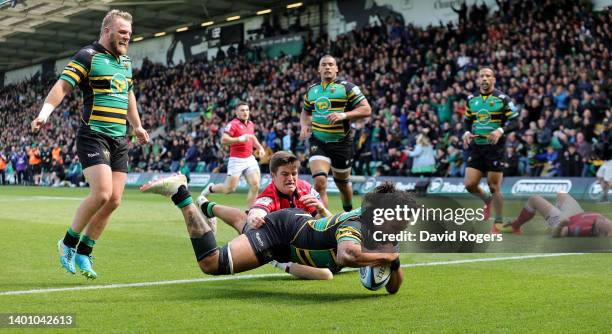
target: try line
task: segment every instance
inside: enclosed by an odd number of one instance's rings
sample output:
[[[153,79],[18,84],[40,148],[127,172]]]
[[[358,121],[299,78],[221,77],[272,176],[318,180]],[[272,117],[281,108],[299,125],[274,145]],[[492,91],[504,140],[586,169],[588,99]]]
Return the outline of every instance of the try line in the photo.
[[[31,294],[37,294],[68,291],[110,289],[136,287],[156,286],[167,285],[195,283],[202,282],[239,280],[248,279],[287,276],[287,273],[272,273],[268,274],[249,274],[233,276],[203,278],[147,282],[131,283],[85,286],[57,288],[22,290],[0,292],[0,296]],[[526,255],[502,257],[480,258],[460,260],[441,261],[405,264],[401,265],[402,268],[429,266],[437,266],[484,262],[491,262],[513,260],[521,260],[537,258],[557,257],[561,256],[582,255],[586,253],[557,253],[555,254],[544,254]],[[348,268],[342,271],[348,272],[351,271],[357,271],[357,268]]]

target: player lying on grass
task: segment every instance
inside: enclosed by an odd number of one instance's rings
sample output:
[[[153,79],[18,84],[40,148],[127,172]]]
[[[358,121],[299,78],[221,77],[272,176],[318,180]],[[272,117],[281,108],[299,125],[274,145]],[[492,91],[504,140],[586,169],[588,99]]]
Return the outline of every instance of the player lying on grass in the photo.
[[[215,275],[227,275],[246,271],[257,268],[273,260],[280,262],[294,262],[320,268],[327,268],[336,273],[343,267],[354,267],[390,265],[392,272],[390,281],[386,286],[387,291],[392,294],[398,291],[403,281],[403,273],[399,268],[399,253],[386,253],[364,252],[361,245],[363,241],[360,218],[361,210],[357,209],[349,212],[315,220],[310,214],[298,209],[285,209],[271,213],[264,218],[265,222],[259,229],[250,229],[219,248],[206,217],[199,212],[188,191],[186,177],[179,174],[157,180],[140,188],[142,192],[155,193],[170,197],[176,206],[181,209],[199,266],[204,273]],[[416,204],[410,194],[395,190],[392,184],[387,183],[376,188],[373,193],[392,193],[397,205],[411,203]]]
[[[612,221],[611,221],[599,213],[591,212],[585,212],[576,200],[566,193],[557,193],[556,204],[554,205],[549,202],[541,196],[537,195],[531,196],[518,216],[513,222],[504,224],[497,224],[497,227],[500,232],[509,233],[522,234],[521,226],[530,220],[535,216],[536,211],[544,217],[551,230],[553,237],[578,237],[601,236],[612,236]]]
[[[240,234],[244,233],[249,229],[256,229],[265,223],[263,218],[268,214],[282,209],[293,208],[301,209],[309,213],[316,218],[331,216],[330,212],[323,206],[318,194],[309,183],[298,178],[299,160],[290,152],[280,151],[271,156],[270,167],[272,181],[262,192],[248,211],[218,204],[207,199],[204,190],[197,200],[198,207],[207,218],[214,233],[216,228],[214,221],[216,216],[235,229]],[[328,280],[333,278],[332,272],[326,268],[315,268],[295,263],[280,263],[273,261],[274,266],[299,278],[322,280]]]

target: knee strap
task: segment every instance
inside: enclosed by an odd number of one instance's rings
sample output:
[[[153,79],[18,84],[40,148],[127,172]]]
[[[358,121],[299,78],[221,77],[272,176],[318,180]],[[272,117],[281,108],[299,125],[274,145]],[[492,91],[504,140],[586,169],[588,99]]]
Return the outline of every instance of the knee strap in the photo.
[[[218,267],[216,275],[229,275],[233,274],[233,264],[230,247],[229,243],[224,246],[220,248]]]
[[[212,255],[218,248],[216,243],[215,236],[211,230],[200,237],[195,238],[191,238],[192,245],[198,262],[204,258]]]
[[[326,178],[327,178],[328,174],[324,172],[319,172],[317,173],[316,173],[312,175],[313,179],[315,179],[317,177],[322,176]]]
[[[335,177],[333,177],[334,182],[337,184],[347,184],[351,181],[350,180],[349,178],[345,179],[339,179]]]

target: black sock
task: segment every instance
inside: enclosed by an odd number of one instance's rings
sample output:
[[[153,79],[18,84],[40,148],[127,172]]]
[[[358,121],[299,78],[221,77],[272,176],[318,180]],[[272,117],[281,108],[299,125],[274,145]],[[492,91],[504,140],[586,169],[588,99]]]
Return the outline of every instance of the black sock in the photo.
[[[192,196],[191,195],[187,189],[185,185],[181,185],[178,189],[177,193],[172,196],[171,198],[174,204],[178,206],[180,204],[188,198]]]
[[[70,228],[66,233],[66,234],[63,240],[64,245],[71,248],[75,248],[77,245],[79,241],[80,237],[80,235],[75,232]]]
[[[80,242],[78,245],[77,249],[77,253],[83,255],[89,256],[92,253],[93,247],[92,247],[88,245],[83,242]]]
[[[343,210],[346,212],[352,211],[353,207],[351,202],[350,204],[343,204]]]
[[[214,202],[208,201],[201,204],[201,210],[206,217],[211,218],[215,217],[213,212],[212,211],[213,207],[217,204]]]

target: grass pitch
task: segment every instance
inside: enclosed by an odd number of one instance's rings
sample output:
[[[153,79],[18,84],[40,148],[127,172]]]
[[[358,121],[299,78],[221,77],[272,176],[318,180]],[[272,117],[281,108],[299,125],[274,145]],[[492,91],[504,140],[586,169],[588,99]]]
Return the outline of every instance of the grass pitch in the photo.
[[[166,199],[159,196],[139,194],[134,188],[126,190],[124,199],[94,251],[98,280],[88,282],[80,275],[71,276],[60,269],[55,244],[64,234],[80,201],[88,193],[88,189],[67,189],[0,187],[0,313],[75,313],[77,329],[14,329],[0,328],[1,332],[158,332],[162,333],[175,332],[337,332],[508,333],[512,332],[587,333],[610,333],[612,306],[612,254],[590,254],[535,258],[519,258],[487,262],[451,262],[461,260],[516,256],[521,254],[402,254],[402,264],[414,264],[449,261],[438,265],[404,267],[406,281],[397,295],[389,296],[383,291],[371,292],[360,286],[357,272],[344,272],[327,282],[297,280],[269,266],[225,280],[208,280],[198,269],[180,212]],[[210,196],[212,200],[238,207],[244,207],[245,194]],[[234,237],[235,233],[221,222],[217,240],[222,244]],[[191,280],[162,285],[108,287],[114,284]],[[518,213],[521,203],[508,201],[506,211]],[[340,211],[339,198],[331,196],[331,210]],[[54,289],[101,286],[88,290],[48,291]],[[15,291],[44,289],[36,293],[12,295]],[[610,216],[612,208],[598,206],[597,210]]]

